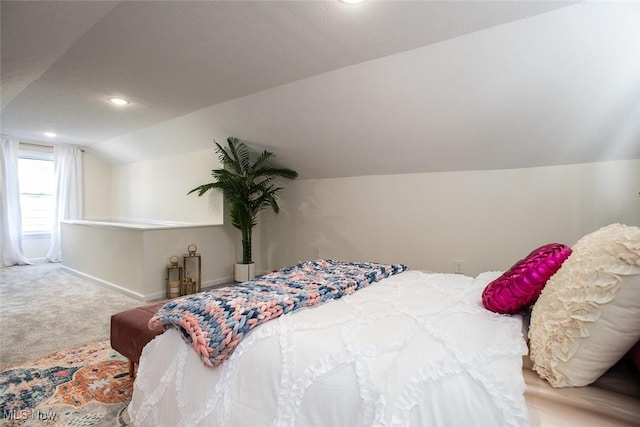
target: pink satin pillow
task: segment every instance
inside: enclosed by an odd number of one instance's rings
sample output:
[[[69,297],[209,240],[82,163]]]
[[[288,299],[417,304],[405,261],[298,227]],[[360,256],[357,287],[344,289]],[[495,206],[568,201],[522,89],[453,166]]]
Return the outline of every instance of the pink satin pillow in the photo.
[[[573,251],[568,246],[558,243],[552,243],[537,248],[525,258],[519,261],[498,278],[487,285],[482,294],[482,301],[485,308],[494,312],[505,314],[512,314],[517,312],[521,309],[534,303],[538,298],[545,284],[556,272]]]

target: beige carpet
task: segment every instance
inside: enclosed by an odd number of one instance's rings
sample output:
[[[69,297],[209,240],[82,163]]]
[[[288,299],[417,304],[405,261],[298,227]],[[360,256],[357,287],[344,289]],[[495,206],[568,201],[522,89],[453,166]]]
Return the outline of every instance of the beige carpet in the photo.
[[[62,350],[109,338],[110,316],[120,311],[145,304],[145,303],[106,288],[67,272],[60,264],[41,263],[33,265],[0,268],[0,367],[21,363]]]

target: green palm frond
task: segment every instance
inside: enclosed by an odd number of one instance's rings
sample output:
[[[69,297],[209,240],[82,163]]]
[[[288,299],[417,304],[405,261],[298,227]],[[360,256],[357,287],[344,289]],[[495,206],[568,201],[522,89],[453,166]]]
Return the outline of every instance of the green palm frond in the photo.
[[[243,256],[243,263],[251,263],[251,233],[257,222],[257,215],[261,210],[270,207],[276,214],[280,210],[277,200],[277,193],[283,189],[275,185],[274,180],[278,178],[294,179],[299,175],[293,170],[272,165],[274,154],[265,150],[259,154],[254,153],[239,138],[227,137],[228,148],[226,149],[216,142],[216,150],[223,169],[215,169],[211,171],[214,182],[201,185],[191,190],[188,194],[197,193],[199,197],[211,190],[216,189],[222,190],[224,198],[228,204],[232,225],[242,231]]]
[[[230,137],[227,140],[230,152],[235,162],[236,169],[238,173],[242,175],[246,175],[251,168],[250,159],[250,154],[248,149],[244,143],[243,143],[237,138]]]
[[[235,161],[223,147],[218,143],[214,141],[216,146],[216,150],[218,154],[218,158],[220,163],[225,167],[237,173],[239,172],[235,165]],[[213,173],[217,170],[213,170],[212,173]]]
[[[290,169],[284,168],[271,167],[267,168],[263,168],[257,171],[256,170],[256,175],[263,176],[267,176],[280,177],[290,179],[294,179],[298,176],[297,172]]]
[[[261,153],[252,166],[251,171],[255,174],[259,170],[264,167],[271,167],[271,159],[276,156],[274,156],[273,153],[267,152],[266,150]]]
[[[198,196],[201,196],[206,193],[206,192],[215,188],[220,188],[220,183],[218,182],[213,182],[215,183],[210,183],[199,186],[193,189],[186,194],[188,194],[195,193],[193,192],[198,192]]]

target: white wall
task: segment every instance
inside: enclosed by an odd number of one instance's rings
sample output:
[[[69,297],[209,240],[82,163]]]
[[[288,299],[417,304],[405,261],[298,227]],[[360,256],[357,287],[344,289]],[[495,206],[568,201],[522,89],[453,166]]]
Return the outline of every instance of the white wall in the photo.
[[[159,290],[161,295],[164,291],[165,268],[173,254],[181,259],[188,252],[187,247],[191,244],[197,245],[197,252],[201,254],[202,282],[203,288],[224,283],[232,282],[233,278],[234,251],[235,233],[228,226],[211,226],[207,227],[150,231],[144,233],[144,253],[145,265],[154,266],[160,266],[149,273],[145,282],[145,294],[154,296]]]
[[[83,219],[111,218],[111,166],[99,155],[87,150],[82,154],[83,168]]]
[[[211,149],[113,167],[100,155],[88,149],[83,153],[84,178],[84,219],[138,219],[152,221],[204,224],[221,224],[207,227],[181,228],[158,231],[128,231],[82,226],[63,225],[63,262],[66,267],[116,288],[124,289],[131,295],[145,300],[163,297],[165,269],[172,255],[183,256],[189,244],[196,244],[202,256],[202,272],[203,286],[224,283],[231,280],[234,262],[241,259],[240,233],[229,224],[223,225],[223,205],[221,195],[211,193],[206,196],[186,195],[189,190],[201,184],[211,181],[210,170],[219,167],[215,151]],[[256,271],[261,271],[260,256],[260,227],[254,233],[254,255],[256,262]]]
[[[506,269],[536,247],[546,243],[559,242],[572,245],[582,236],[602,226],[615,222],[640,226],[640,160],[505,170],[429,173],[295,181],[287,184],[282,194],[280,215],[263,214],[262,237],[262,262],[265,268],[277,268],[314,257],[314,248],[319,248],[323,258],[407,263],[411,268],[452,273],[455,259],[463,260],[463,273],[474,275],[482,271]]]
[[[141,297],[144,293],[143,243],[141,232],[134,230],[116,229],[62,223],[62,245],[61,245],[63,265],[67,268],[120,290],[125,289],[129,290],[131,296]]]
[[[33,262],[36,261],[42,261],[46,260],[46,255],[48,251],[50,243],[50,234],[45,235],[29,236],[22,236],[22,242],[23,252],[26,258]]]
[[[220,166],[214,148],[194,152],[112,167],[111,210],[111,217],[121,219],[135,219],[203,224],[223,224],[222,196],[217,192],[211,192],[199,198],[196,194],[187,195],[188,191],[198,186],[213,181],[209,171]]]
[[[572,244],[585,234],[614,221],[640,226],[640,160],[633,160],[561,166],[487,171],[449,172],[287,181],[280,200],[282,211],[277,215],[265,210],[254,233],[254,256],[257,271],[264,271],[289,265],[301,260],[314,258],[314,249],[319,248],[321,257],[407,263],[410,267],[445,272],[453,270],[453,260],[462,259],[465,274],[505,269],[539,245],[554,241]],[[85,153],[85,195],[85,215],[92,211],[96,217],[104,217],[109,210],[106,194],[110,186],[119,205],[114,216],[135,217],[123,203],[127,201],[140,204],[141,200],[132,189],[148,185],[156,204],[166,199],[165,184],[154,180],[165,165],[208,158],[192,169],[204,169],[207,173],[192,185],[209,181],[208,171],[214,167],[212,150],[114,168],[113,186],[103,180],[110,175],[109,167]],[[157,260],[160,272],[168,259],[169,252],[178,254],[189,243],[196,243],[203,251],[203,281],[217,281],[229,276],[232,263],[240,259],[240,235],[228,224],[201,235],[175,231],[171,238],[152,250],[146,257]],[[183,183],[172,187],[181,192],[192,184]],[[170,211],[157,205],[155,213]],[[199,201],[199,197],[179,195],[184,198]],[[172,220],[166,217],[157,216],[147,219]]]
[[[166,268],[172,256],[177,256],[181,259],[190,244],[195,244],[202,258],[202,287],[231,282],[233,273],[235,233],[226,226],[211,226],[150,230],[130,229],[117,227],[62,223],[64,237],[62,243],[63,263],[66,268],[91,279],[140,299],[148,301],[165,297],[165,278]]]

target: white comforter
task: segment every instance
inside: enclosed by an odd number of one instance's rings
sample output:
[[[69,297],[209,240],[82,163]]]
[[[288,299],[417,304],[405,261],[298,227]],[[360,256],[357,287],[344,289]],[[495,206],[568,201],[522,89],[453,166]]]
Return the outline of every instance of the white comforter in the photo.
[[[217,368],[206,368],[175,330],[170,330],[154,339],[143,351],[132,400],[128,410],[133,424],[143,426],[347,426],[529,426],[524,398],[525,385],[522,374],[522,356],[527,351],[518,316],[501,316],[485,310],[481,303],[482,289],[500,273],[483,273],[475,279],[460,275],[434,274],[409,271],[383,280],[342,299],[284,316],[261,325],[247,335],[227,361]]]

